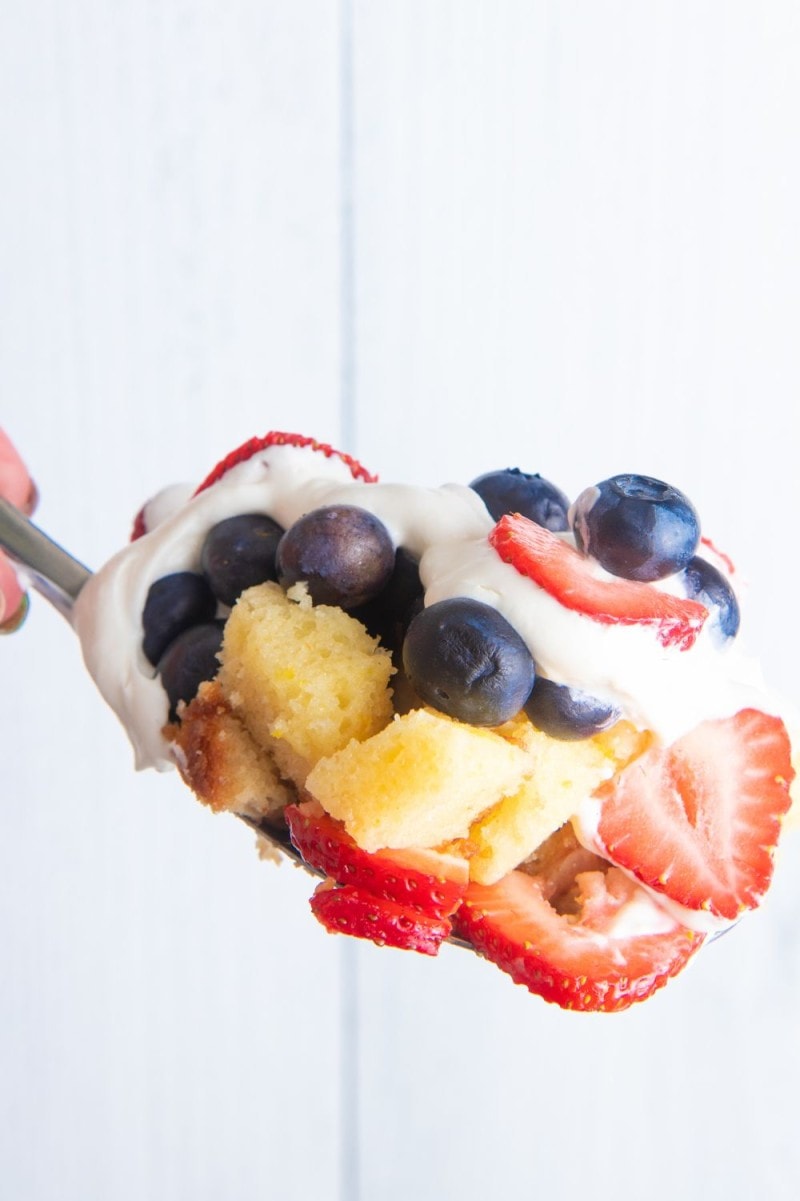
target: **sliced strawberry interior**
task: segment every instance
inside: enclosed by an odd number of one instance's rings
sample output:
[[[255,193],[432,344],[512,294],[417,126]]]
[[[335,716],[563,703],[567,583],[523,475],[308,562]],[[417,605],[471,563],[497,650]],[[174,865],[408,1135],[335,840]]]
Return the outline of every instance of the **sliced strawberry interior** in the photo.
[[[326,444],[304,435],[276,431],[272,431],[261,437],[255,437],[247,441],[224,457],[196,489],[195,496],[218,481],[225,473],[238,464],[247,460],[260,451],[272,446],[283,446],[308,447],[325,456],[338,458],[348,467],[354,479],[369,483],[377,482],[377,476],[370,473],[353,457]]]
[[[490,534],[490,542],[502,559],[554,597],[562,605],[599,623],[652,625],[662,645],[689,649],[694,643],[708,615],[706,608],[696,601],[681,598],[662,592],[651,584],[622,579],[606,580],[596,578],[588,559],[558,536],[519,514],[503,516]]]
[[[599,844],[608,858],[644,883],[690,909],[733,921],[743,911],[757,906],[769,886],[782,817],[790,805],[789,785],[793,777],[788,736],[781,719],[747,708],[728,718],[704,722],[671,746],[651,749],[598,791],[596,798],[601,804],[598,832]]]
[[[646,998],[677,973],[703,942],[702,936],[682,927],[654,903],[644,890],[626,875],[597,856],[579,848],[569,825],[557,833],[525,869],[512,872],[491,887],[471,883],[455,919],[456,932],[469,940],[478,951],[534,993],[566,1009],[616,1011]]]

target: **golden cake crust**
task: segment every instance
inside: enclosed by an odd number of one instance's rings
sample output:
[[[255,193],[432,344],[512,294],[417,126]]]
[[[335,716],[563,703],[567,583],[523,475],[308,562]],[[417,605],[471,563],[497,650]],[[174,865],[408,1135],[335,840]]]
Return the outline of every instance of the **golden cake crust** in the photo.
[[[217,681],[202,684],[197,695],[182,711],[180,722],[165,727],[165,735],[176,750],[176,758],[181,775],[200,800],[216,812],[229,811],[256,819],[275,819],[287,804],[296,799],[295,791],[281,779],[267,751],[256,742],[241,719],[235,714]]]

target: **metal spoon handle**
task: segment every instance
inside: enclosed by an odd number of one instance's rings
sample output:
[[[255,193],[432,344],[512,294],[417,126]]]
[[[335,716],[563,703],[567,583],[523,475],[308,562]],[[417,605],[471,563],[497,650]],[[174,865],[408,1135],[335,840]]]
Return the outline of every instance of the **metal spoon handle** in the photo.
[[[24,567],[27,580],[39,592],[65,616],[69,618],[74,601],[91,574],[89,570],[54,541],[5,499],[0,498],[0,545],[12,559]]]

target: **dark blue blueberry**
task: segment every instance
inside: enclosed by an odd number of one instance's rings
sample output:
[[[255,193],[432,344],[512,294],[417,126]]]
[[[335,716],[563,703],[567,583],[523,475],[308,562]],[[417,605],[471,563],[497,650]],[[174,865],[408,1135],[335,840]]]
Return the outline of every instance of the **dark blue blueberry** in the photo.
[[[568,529],[568,498],[556,487],[538,474],[528,474],[515,467],[486,473],[473,480],[470,486],[481,496],[491,516],[497,521],[506,513],[518,513],[551,531],[562,531]]]
[[[724,638],[733,638],[738,631],[740,622],[740,611],[738,602],[730,583],[720,571],[702,557],[696,556],[691,559],[682,573],[682,577],[687,597],[698,601],[709,610],[709,620],[712,625],[717,627]]]
[[[396,551],[394,568],[386,586],[377,596],[363,605],[350,610],[351,614],[364,624],[371,635],[380,639],[383,645],[393,650],[400,648],[407,628],[412,618],[422,607],[423,589],[419,574],[418,560],[402,547]]]
[[[252,513],[234,516],[220,522],[211,529],[206,537],[201,554],[202,569],[214,593],[224,604],[232,606],[244,590],[252,586],[277,579],[275,562],[277,547],[284,529],[265,514]]]
[[[178,572],[163,577],[153,583],[148,592],[143,612],[143,651],[150,663],[155,666],[168,646],[181,632],[198,623],[208,621],[214,616],[216,609],[216,600],[210,588],[202,576],[191,572]]]
[[[180,634],[169,646],[160,660],[157,669],[170,703],[169,716],[171,721],[176,721],[178,701],[190,702],[196,694],[202,682],[214,679],[219,669],[217,655],[221,647],[224,627],[224,621],[215,621],[192,627]]]
[[[386,527],[367,510],[351,505],[332,505],[315,510],[303,516],[286,531],[278,545],[277,562],[278,579],[285,589],[300,581],[306,582],[314,604],[336,605],[351,610],[371,600],[387,586],[395,565],[395,549]]]
[[[524,709],[529,718],[536,727],[552,737],[564,740],[577,740],[587,738],[607,728],[619,719],[620,711],[616,706],[578,689],[556,683],[539,675]]]
[[[699,539],[699,521],[693,506],[681,492],[662,481],[639,475],[618,475],[582,492],[572,508],[571,517],[578,548],[596,560],[610,573],[627,579],[647,582],[664,578],[682,570],[695,553]]]
[[[403,647],[403,666],[412,687],[424,702],[454,718],[478,726],[497,726],[515,716],[522,708],[530,693],[535,677],[533,659],[519,634],[495,609],[481,602],[467,598],[455,598],[438,602],[422,610],[410,623]]]

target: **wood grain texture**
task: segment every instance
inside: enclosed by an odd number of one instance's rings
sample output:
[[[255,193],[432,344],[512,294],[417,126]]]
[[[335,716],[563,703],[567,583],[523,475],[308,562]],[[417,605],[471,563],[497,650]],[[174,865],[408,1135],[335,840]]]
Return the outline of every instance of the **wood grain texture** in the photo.
[[[706,528],[752,581],[746,636],[777,686],[796,696],[796,656],[790,639],[799,567],[783,533],[797,507],[798,139],[800,18],[790,0],[650,4],[393,0],[73,3],[33,0],[0,16],[0,412],[42,486],[41,523],[92,565],[121,542],[142,499],[169,480],[202,476],[225,449],[269,427],[296,429],[344,444],[383,476],[434,484],[513,462],[551,477],[571,494],[619,469],[669,477],[697,501]],[[205,814],[173,777],[131,773],[128,745],[83,673],[69,630],[39,603],[23,635],[3,641],[0,933],[6,971],[0,995],[0,1192],[29,1201],[111,1199],[389,1201],[528,1192],[570,1197],[794,1198],[800,1165],[793,1100],[800,1071],[799,839],[787,842],[770,902],[645,1007],[613,1018],[563,1014],[532,999],[492,967],[449,947],[437,962],[332,940],[307,915],[305,876],[259,863],[238,823]]]

